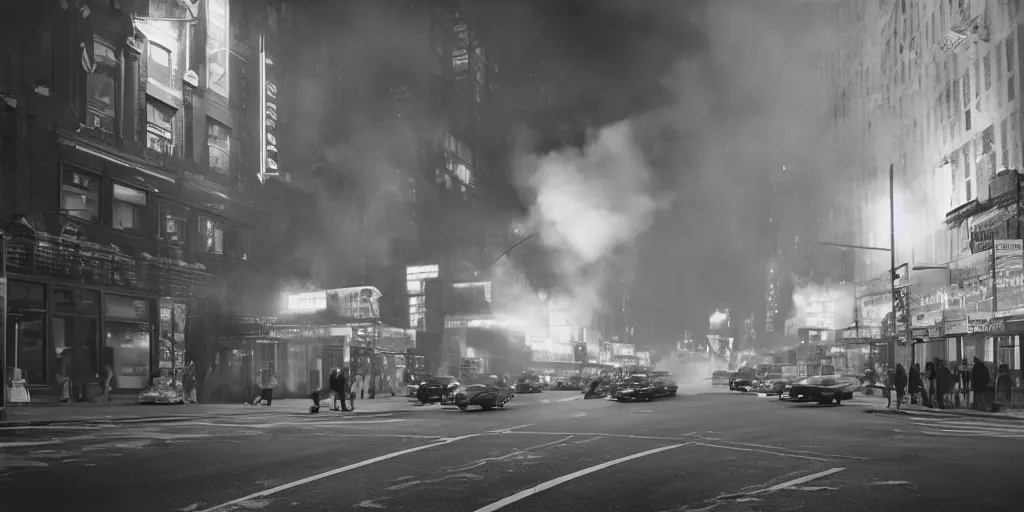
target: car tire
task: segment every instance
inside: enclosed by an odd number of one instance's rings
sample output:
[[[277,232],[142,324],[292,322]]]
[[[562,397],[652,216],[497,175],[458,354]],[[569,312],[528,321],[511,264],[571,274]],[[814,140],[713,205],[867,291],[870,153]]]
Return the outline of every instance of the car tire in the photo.
[[[462,411],[466,411],[467,409],[467,405],[463,404],[460,404],[456,406]]]

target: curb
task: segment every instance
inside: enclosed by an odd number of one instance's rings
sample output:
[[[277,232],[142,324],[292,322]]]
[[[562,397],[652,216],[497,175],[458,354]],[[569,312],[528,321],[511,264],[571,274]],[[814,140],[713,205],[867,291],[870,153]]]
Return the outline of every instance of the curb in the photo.
[[[967,418],[975,418],[991,420],[1002,422],[1024,422],[1024,417],[1005,415],[1000,415],[996,413],[972,412],[944,412],[941,410],[928,411],[910,410],[880,409],[877,408],[873,409],[868,409],[864,412],[871,414],[885,414],[915,416],[926,417],[931,416],[935,416]]]
[[[275,411],[268,413],[259,413],[251,414],[239,413],[165,416],[151,417],[130,416],[102,418],[76,418],[45,420],[4,421],[0,423],[0,430],[33,427],[60,425],[80,425],[84,426],[118,424],[162,424],[230,418],[249,417],[259,415],[268,416],[278,414],[296,414],[306,416],[308,412],[298,411],[283,411],[279,413]],[[399,414],[412,411],[374,411],[353,411],[349,413],[361,416],[369,416],[385,414]]]

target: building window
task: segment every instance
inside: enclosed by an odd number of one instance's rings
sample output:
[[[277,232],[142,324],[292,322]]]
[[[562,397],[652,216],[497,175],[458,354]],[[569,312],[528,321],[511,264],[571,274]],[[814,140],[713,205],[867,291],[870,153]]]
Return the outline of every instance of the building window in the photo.
[[[1008,120],[1004,119],[1001,123],[1000,136],[1001,157],[1000,161],[1003,168],[1006,169],[1010,167],[1009,156],[1010,158],[1010,148],[1008,144]]]
[[[1007,79],[1007,101],[1012,103],[1015,99],[1015,78],[1014,74],[1010,73],[1010,75]]]
[[[965,202],[972,200],[973,196],[972,183],[973,174],[971,168],[971,144],[969,141],[962,150],[962,158],[964,182],[965,198]]]
[[[114,184],[112,205],[113,213],[113,228],[120,230],[145,231],[148,197],[145,191],[117,184]]]
[[[199,221],[197,248],[200,252],[219,255],[224,253],[224,222],[207,217],[200,216]]]
[[[154,42],[150,41],[148,44],[148,65],[147,69],[148,75],[148,79],[152,81],[168,87],[173,88],[172,77],[172,54],[171,50]]]
[[[208,119],[208,150],[209,166],[211,170],[223,174],[228,174],[230,167],[231,145],[231,130],[224,125]]]
[[[175,146],[173,138],[173,123],[176,112],[175,109],[168,105],[150,98],[147,102],[147,148],[166,154],[173,154]]]
[[[188,209],[169,203],[163,203],[161,206],[161,215],[160,238],[167,244],[177,247],[181,247],[184,243],[186,220]]]
[[[229,98],[229,66],[230,62],[229,45],[229,30],[230,10],[228,0],[207,0],[207,41],[206,45],[207,59],[207,89],[225,98]]]
[[[1005,41],[1006,69],[1009,75],[1014,71],[1015,51],[1015,39],[1011,34]]]
[[[991,87],[991,63],[990,54],[986,53],[983,58],[983,75],[984,85],[985,91],[989,91]]]
[[[235,245],[234,254],[236,258],[248,261],[249,246],[250,240],[248,234],[243,232],[235,232]]]
[[[96,222],[99,217],[99,177],[70,170],[64,170],[62,174],[61,209],[71,216],[89,222]]]
[[[86,125],[109,132],[114,132],[114,120],[116,116],[116,97],[119,59],[113,45],[95,38],[94,42],[95,66],[94,72],[88,74],[87,89],[87,102]]]

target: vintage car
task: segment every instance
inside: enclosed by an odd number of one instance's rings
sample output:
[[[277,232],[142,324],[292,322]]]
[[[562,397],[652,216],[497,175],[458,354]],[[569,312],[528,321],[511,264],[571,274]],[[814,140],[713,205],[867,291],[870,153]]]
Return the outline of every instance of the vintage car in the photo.
[[[655,393],[656,397],[669,397],[676,396],[678,390],[678,386],[670,374],[665,371],[651,371],[649,379],[652,385],[655,389]]]
[[[853,391],[856,387],[855,379],[847,379],[834,375],[809,377],[793,384],[787,385],[784,390],[779,396],[779,400],[795,402],[817,402],[821,404],[829,404],[834,403],[838,406],[844,400],[853,399]]]
[[[748,367],[741,368],[731,376],[729,380],[729,390],[747,392],[753,387],[753,382],[755,379],[757,374],[756,369]]]
[[[647,374],[632,374],[617,385],[612,395],[615,400],[622,402],[633,401],[646,401],[655,399],[658,395],[658,391]]]
[[[539,376],[534,374],[524,374],[518,378],[515,388],[517,393],[542,393],[544,386]]]
[[[454,404],[464,411],[471,407],[478,407],[483,410],[489,410],[502,407],[515,396],[515,389],[496,376],[492,376],[485,379],[480,383],[459,387],[456,391],[454,397]]]
[[[428,404],[439,403],[443,405],[453,401],[456,390],[460,387],[460,383],[453,376],[439,376],[432,377],[420,383],[415,397],[424,405]]]
[[[790,382],[790,379],[786,378],[782,373],[769,373],[755,380],[753,384],[752,390],[758,393],[762,393],[770,395],[776,395],[781,393]]]
[[[572,376],[557,380],[555,387],[560,390],[579,390],[583,389],[583,379],[581,375],[570,375]]]

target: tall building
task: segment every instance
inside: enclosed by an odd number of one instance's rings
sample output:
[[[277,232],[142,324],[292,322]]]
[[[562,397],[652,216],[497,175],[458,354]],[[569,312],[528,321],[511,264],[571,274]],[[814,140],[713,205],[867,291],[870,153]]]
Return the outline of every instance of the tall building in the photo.
[[[214,342],[233,297],[239,297],[232,284],[275,273],[274,263],[251,251],[265,236],[276,237],[259,229],[260,209],[275,209],[274,204],[254,204],[263,180],[278,169],[274,147],[261,148],[261,124],[272,123],[276,112],[265,113],[259,40],[272,39],[280,4],[216,0],[91,1],[6,3],[1,17],[0,74],[2,156],[0,160],[0,215],[10,237],[6,260],[9,292],[7,360],[19,368],[36,391],[48,389],[62,364],[68,369],[80,397],[109,372],[114,389],[132,392],[179,377],[186,360],[204,368],[216,361]]]
[[[965,294],[961,301],[946,301],[945,289],[953,278],[958,289],[968,289],[987,279],[987,271],[937,272],[946,267],[985,268],[970,262],[990,257],[993,239],[1019,239],[1021,235],[1017,201],[1024,140],[1020,103],[1021,29],[1024,6],[1021,1],[876,1],[850,0],[840,2],[835,14],[845,38],[838,46],[831,66],[832,102],[825,130],[831,137],[832,168],[839,170],[833,182],[832,203],[822,210],[827,237],[853,244],[884,248],[890,247],[890,192],[895,200],[895,262],[932,269],[910,272],[912,325],[930,333],[914,349],[919,358],[935,355],[949,359],[977,356],[992,362],[998,345],[999,361],[1019,367],[1019,342],[1012,316],[1012,294],[1000,294],[1000,280],[991,290]],[[855,253],[855,280],[863,283],[888,273],[891,258],[887,252],[862,250]],[[1004,336],[979,335],[990,327],[967,328],[968,321],[988,326],[990,317],[997,316]],[[860,308],[858,321],[884,325],[883,312]],[[888,283],[882,278],[883,287],[864,285],[859,293],[888,294]],[[889,165],[894,169],[894,185],[890,190]]]

